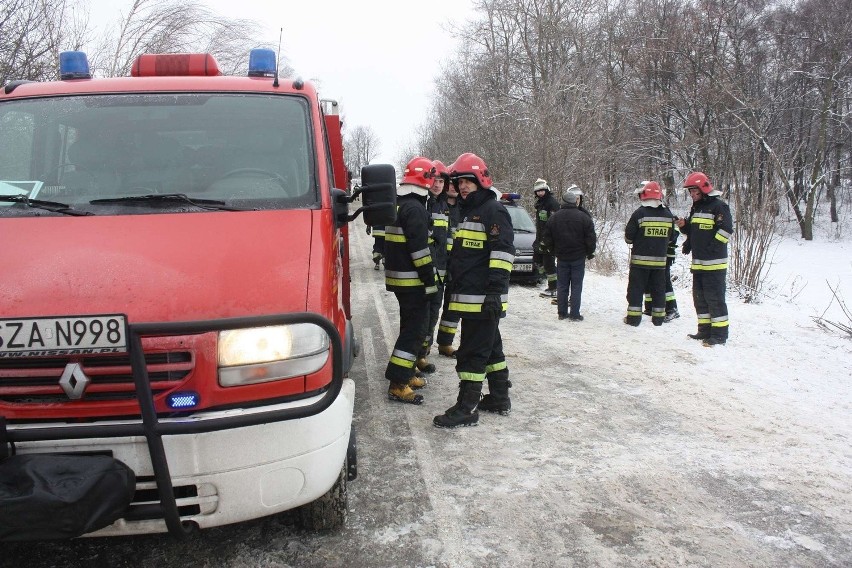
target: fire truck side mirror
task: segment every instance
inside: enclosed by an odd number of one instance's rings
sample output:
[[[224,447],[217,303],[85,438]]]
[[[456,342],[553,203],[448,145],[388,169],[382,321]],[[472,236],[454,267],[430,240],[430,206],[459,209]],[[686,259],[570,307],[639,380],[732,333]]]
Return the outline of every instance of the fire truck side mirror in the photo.
[[[361,194],[363,206],[350,216],[350,220],[356,218],[358,214],[363,212],[365,223],[370,226],[377,225],[388,225],[394,223],[396,219],[396,175],[394,167],[388,164],[375,164],[364,166],[361,171],[361,187],[353,191],[350,199],[354,199]]]

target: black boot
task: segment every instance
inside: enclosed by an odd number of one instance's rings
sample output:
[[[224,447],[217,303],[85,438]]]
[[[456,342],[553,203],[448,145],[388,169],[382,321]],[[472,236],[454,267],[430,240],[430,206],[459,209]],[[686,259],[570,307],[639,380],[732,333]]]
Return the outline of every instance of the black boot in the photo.
[[[708,339],[710,336],[710,326],[700,325],[699,324],[697,333],[693,334],[687,334],[690,338],[701,341]]]
[[[434,416],[433,423],[436,427],[443,428],[455,428],[461,426],[473,426],[477,425],[479,416],[478,411],[478,406],[481,398],[482,382],[476,381],[461,381],[459,388],[460,389],[457,403],[451,407],[442,415]]]
[[[508,378],[488,378],[489,393],[484,396],[479,405],[480,410],[497,413],[503,416],[508,416],[511,409],[511,402],[509,396],[509,389],[512,385]]]

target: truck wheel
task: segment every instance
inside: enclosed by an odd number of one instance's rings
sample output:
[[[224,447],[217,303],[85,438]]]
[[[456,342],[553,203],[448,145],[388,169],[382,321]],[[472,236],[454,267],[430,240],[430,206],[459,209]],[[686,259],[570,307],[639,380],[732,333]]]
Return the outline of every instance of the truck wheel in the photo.
[[[295,510],[296,523],[304,529],[313,531],[335,529],[344,526],[347,513],[347,482],[348,460],[344,460],[340,473],[336,481],[329,491],[315,501],[304,505]]]

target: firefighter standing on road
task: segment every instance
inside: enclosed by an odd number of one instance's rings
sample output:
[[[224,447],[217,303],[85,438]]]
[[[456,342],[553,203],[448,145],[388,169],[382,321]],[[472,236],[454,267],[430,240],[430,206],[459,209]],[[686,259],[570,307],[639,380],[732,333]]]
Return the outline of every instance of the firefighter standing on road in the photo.
[[[456,370],[460,380],[458,401],[442,415],[435,416],[433,422],[436,427],[450,428],[475,425],[478,421],[478,408],[507,415],[511,407],[509,396],[509,373],[502,347],[499,325],[500,318],[504,316],[508,298],[509,279],[514,259],[513,231],[510,217],[504,206],[498,202],[498,193],[492,190],[492,181],[486,165],[482,159],[474,154],[466,153],[458,157],[450,172],[451,181],[457,186],[461,200],[460,213],[461,219],[454,241],[449,266],[450,310],[459,313],[462,320],[460,346],[456,353]],[[488,379],[489,393],[480,401],[483,382]]]
[[[380,265],[384,257],[385,227],[381,225],[370,226],[368,225],[366,229],[367,234],[373,236],[374,241],[372,251],[372,259],[374,263],[374,270],[380,270],[381,266]]]
[[[634,326],[640,325],[642,318],[643,300],[646,289],[650,292],[652,323],[656,326],[662,325],[666,316],[665,304],[667,251],[674,229],[673,215],[662,203],[662,192],[658,183],[653,181],[642,181],[636,192],[642,204],[633,213],[625,228],[625,240],[631,247],[629,276],[627,290],[628,308],[624,323]]]
[[[557,280],[555,257],[543,248],[541,241],[547,221],[560,207],[545,179],[539,178],[534,184],[533,189],[536,199],[534,206],[536,213],[536,238],[533,244],[533,260],[541,276],[547,279],[547,289],[539,295],[548,298],[556,298]]]
[[[669,242],[667,252],[667,260],[665,272],[665,280],[666,284],[665,293],[665,311],[666,313],[664,322],[669,322],[680,317],[676,296],[674,290],[671,269],[676,257],[678,241],[680,235],[679,231],[674,230]],[[649,290],[646,288],[644,299],[644,309],[643,314],[651,316],[651,296]],[[666,196],[665,189],[661,187],[661,190],[664,200]],[[670,213],[669,208],[664,202],[663,207]],[[673,219],[677,220],[676,216],[672,215]]]
[[[688,337],[703,341],[704,346],[725,345],[729,332],[728,311],[725,298],[728,257],[728,243],[733,231],[733,222],[729,207],[720,197],[721,192],[714,190],[706,175],[700,171],[688,174],[682,186],[690,192],[693,203],[688,219],[678,219],[677,226],[688,237],[683,247],[684,254],[692,253],[693,298],[698,319],[698,331]]]
[[[449,273],[447,271],[444,282],[444,294],[442,311],[438,326],[436,341],[440,355],[455,358],[455,350],[453,345],[460,319],[458,312],[449,311]],[[449,222],[445,245],[448,259],[452,249],[453,241],[459,222],[458,189],[450,182],[447,168],[442,174],[439,168],[436,173],[445,178],[445,191]]]
[[[437,293],[434,268],[428,245],[429,219],[425,207],[426,198],[434,177],[434,168],[431,161],[423,157],[416,157],[406,166],[402,180],[397,190],[397,221],[385,227],[385,275],[386,289],[395,293],[399,305],[400,331],[386,369],[385,376],[390,382],[388,396],[390,400],[421,405],[423,397],[413,391],[427,385],[425,380],[415,376],[416,359],[426,333],[429,297]]]
[[[447,237],[449,233],[449,210],[445,189],[448,178],[447,168],[441,161],[435,160],[433,164],[435,171],[435,176],[429,191],[426,208],[430,218],[431,229],[429,239],[429,248],[437,275],[437,285],[438,293],[429,297],[429,317],[426,336],[424,342],[423,348],[417,360],[417,368],[424,373],[431,373],[435,371],[435,366],[427,361],[427,357],[430,352],[443,300],[445,286],[448,251],[447,250]]]

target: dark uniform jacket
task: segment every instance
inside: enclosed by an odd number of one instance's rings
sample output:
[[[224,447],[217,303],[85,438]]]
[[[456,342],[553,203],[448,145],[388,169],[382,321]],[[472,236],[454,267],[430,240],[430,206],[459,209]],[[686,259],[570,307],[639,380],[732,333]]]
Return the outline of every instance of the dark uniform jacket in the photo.
[[[449,224],[447,237],[446,248],[449,260],[449,255],[452,249],[453,240],[460,220],[460,205],[461,199],[456,197],[456,201],[453,205],[447,201],[449,221]]]
[[[482,305],[487,294],[500,294],[504,316],[508,298],[509,279],[514,259],[513,230],[510,216],[503,205],[499,203],[491,190],[479,189],[460,202],[460,220],[455,236],[448,266],[450,294],[449,309],[464,318],[488,318],[482,312]]]
[[[671,240],[672,234],[676,234],[672,212],[662,205],[654,207],[640,206],[635,210],[625,228],[625,241],[632,246],[630,264],[639,267],[653,269],[665,269],[667,264],[667,253]]]
[[[547,221],[560,207],[558,202],[550,192],[546,192],[541,198],[536,198],[534,206],[536,214],[536,241],[534,244],[534,249],[540,243]]]
[[[385,227],[385,275],[386,289],[395,292],[423,291],[427,288],[435,288],[435,273],[431,255],[428,245],[429,219],[424,203],[425,199],[414,194],[398,196],[397,207],[397,219],[394,224]]]
[[[449,232],[450,213],[448,204],[444,193],[435,196],[430,193],[427,202],[426,208],[430,218],[431,230],[429,240],[429,247],[432,257],[433,262],[438,274],[442,280],[445,278],[448,254],[447,247],[447,240]]]
[[[687,240],[684,246],[684,253],[692,252],[691,271],[698,271],[726,270],[728,266],[728,243],[733,231],[733,222],[729,207],[724,201],[717,196],[706,196],[693,204],[689,217],[681,232],[687,235]]]
[[[551,216],[546,225],[542,239],[542,244],[561,261],[572,262],[593,254],[596,249],[596,235],[593,221],[588,213],[580,210],[576,205],[562,205],[561,209]]]

